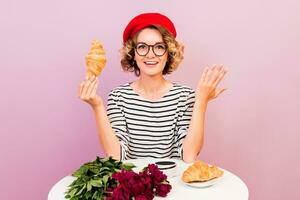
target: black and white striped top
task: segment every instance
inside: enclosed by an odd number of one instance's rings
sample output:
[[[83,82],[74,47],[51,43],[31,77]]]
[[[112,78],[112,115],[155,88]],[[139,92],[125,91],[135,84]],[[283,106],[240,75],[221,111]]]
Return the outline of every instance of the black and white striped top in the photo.
[[[151,101],[144,98],[138,94],[131,88],[130,83],[127,83],[116,88],[110,92],[107,105],[107,113],[112,127],[120,141],[120,152],[121,160],[146,157],[159,158],[182,158],[182,144],[187,132],[192,115],[192,111],[195,99],[195,91],[189,87],[173,83],[173,88],[159,100]]]

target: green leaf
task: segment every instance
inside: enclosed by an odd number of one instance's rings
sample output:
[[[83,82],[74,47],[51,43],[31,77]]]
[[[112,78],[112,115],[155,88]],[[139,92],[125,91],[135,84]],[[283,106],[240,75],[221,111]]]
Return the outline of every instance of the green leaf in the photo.
[[[109,176],[107,174],[105,177],[104,175],[102,179],[103,183],[103,184],[105,187],[105,189],[109,178]]]
[[[75,187],[74,190],[73,188],[69,194],[71,198],[74,196],[77,190]]]
[[[110,171],[112,169],[108,167],[101,167],[100,170],[100,172],[105,171]]]
[[[102,182],[101,179],[96,179],[98,180],[92,180],[89,182],[92,186],[97,187],[101,187],[102,186]]]
[[[92,186],[89,181],[87,184],[87,189],[88,193],[92,188]]]
[[[122,166],[123,169],[128,170],[133,170],[131,169],[137,167],[132,163],[123,163]]]
[[[92,197],[92,193],[91,192],[87,192],[84,196],[86,199],[90,199]]]
[[[103,163],[109,161],[111,157],[107,157],[102,159],[99,159],[99,157],[97,157],[96,161],[98,158],[100,163],[101,162]]]
[[[76,195],[80,195],[84,190],[86,187],[85,183],[82,188],[76,193]]]
[[[88,169],[84,164],[81,168],[80,166],[80,169],[74,172],[72,175],[76,177],[80,177],[82,175],[86,174],[88,170]]]
[[[93,194],[92,199],[97,199],[99,196],[98,191],[97,191]]]
[[[88,169],[95,174],[98,174],[100,171],[99,167],[92,167]]]

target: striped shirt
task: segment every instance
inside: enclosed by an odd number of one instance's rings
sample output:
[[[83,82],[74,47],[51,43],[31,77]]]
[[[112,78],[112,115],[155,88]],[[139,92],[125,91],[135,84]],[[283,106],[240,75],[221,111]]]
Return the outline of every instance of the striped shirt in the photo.
[[[109,93],[107,105],[107,112],[110,123],[114,131],[120,142],[120,159],[122,160],[147,157],[156,158],[178,158],[182,159],[182,144],[187,132],[192,115],[192,111],[195,99],[195,91],[189,87],[173,83],[173,87],[161,99],[152,101],[146,99],[139,95],[131,87],[129,82],[116,88]]]

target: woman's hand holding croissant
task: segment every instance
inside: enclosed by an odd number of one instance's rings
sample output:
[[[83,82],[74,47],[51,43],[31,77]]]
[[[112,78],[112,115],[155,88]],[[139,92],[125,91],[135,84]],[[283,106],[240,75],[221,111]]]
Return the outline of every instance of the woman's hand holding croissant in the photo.
[[[103,102],[101,97],[96,94],[99,83],[98,79],[93,75],[94,76],[92,76],[81,82],[81,83],[78,90],[78,94],[79,98],[91,105],[94,109],[102,105]]]

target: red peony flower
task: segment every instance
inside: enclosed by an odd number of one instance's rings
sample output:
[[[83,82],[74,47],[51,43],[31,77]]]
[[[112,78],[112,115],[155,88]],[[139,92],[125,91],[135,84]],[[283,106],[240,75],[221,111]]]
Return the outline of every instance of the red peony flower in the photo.
[[[147,200],[149,199],[145,196],[143,195],[139,195],[135,197],[135,200]]]
[[[122,185],[118,185],[113,191],[113,192],[112,196],[105,198],[108,200],[129,200],[130,198],[130,191],[129,191],[124,187]]]
[[[167,195],[170,191],[172,187],[171,185],[167,184],[161,184],[157,186],[155,192],[155,194],[162,197],[166,197]]]

